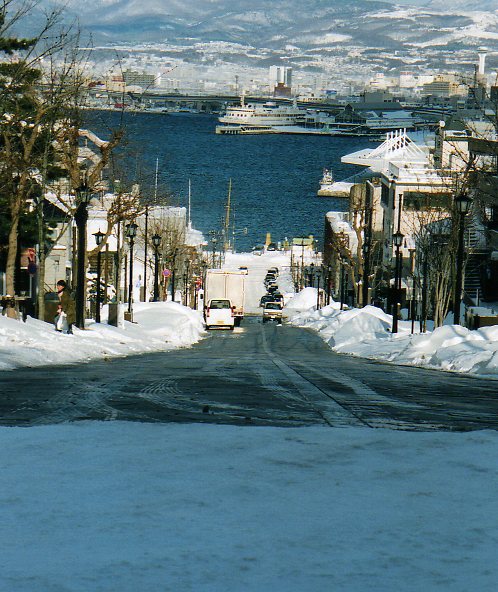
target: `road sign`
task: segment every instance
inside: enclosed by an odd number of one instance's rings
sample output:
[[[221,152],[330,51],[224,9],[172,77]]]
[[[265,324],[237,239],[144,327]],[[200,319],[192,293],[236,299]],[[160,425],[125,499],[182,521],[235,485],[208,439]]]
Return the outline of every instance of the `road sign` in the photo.
[[[163,269],[162,274],[165,277],[169,277],[171,274],[171,270],[167,269]]]

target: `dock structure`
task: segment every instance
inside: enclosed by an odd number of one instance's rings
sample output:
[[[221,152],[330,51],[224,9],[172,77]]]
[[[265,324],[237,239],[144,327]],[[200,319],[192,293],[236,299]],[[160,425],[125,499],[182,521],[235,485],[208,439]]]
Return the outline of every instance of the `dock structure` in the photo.
[[[278,133],[275,129],[270,126],[261,126],[257,127],[255,126],[233,125],[218,125],[215,130],[216,134],[228,135],[255,134],[267,134]]]

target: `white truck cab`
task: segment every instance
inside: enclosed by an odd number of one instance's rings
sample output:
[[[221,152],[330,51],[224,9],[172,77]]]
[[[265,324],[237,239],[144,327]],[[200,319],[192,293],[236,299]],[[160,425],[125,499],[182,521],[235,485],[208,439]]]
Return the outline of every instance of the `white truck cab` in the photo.
[[[229,299],[212,299],[207,302],[205,309],[205,319],[206,329],[208,330],[215,327],[233,329],[235,324],[235,318],[234,307]]]

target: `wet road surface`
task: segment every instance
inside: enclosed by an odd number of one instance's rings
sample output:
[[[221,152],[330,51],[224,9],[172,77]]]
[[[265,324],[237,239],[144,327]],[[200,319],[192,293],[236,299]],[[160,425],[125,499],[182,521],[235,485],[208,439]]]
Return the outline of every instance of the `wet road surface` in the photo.
[[[32,426],[83,420],[115,420],[157,422],[196,422],[253,425],[294,426],[320,424],[333,427],[356,426],[410,430],[455,430],[498,429],[498,381],[480,379],[454,374],[383,364],[333,353],[317,335],[307,330],[272,323],[263,325],[259,316],[245,318],[242,328],[233,331],[212,331],[209,337],[190,349],[105,360],[74,366],[55,366],[0,372],[0,425]]]

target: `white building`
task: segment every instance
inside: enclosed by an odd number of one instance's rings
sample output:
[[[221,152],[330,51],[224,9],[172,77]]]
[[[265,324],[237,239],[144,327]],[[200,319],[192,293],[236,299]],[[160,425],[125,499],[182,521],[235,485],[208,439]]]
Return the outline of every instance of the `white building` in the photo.
[[[283,66],[270,66],[269,71],[269,81],[270,93],[273,93],[275,89],[278,85],[282,85],[291,89],[292,85],[292,68]]]

